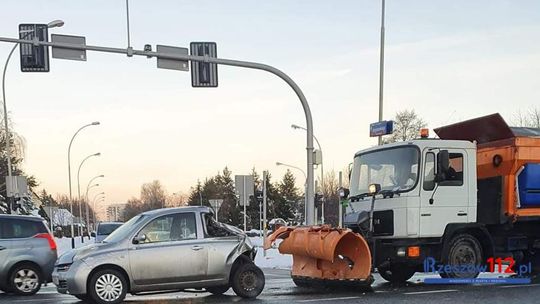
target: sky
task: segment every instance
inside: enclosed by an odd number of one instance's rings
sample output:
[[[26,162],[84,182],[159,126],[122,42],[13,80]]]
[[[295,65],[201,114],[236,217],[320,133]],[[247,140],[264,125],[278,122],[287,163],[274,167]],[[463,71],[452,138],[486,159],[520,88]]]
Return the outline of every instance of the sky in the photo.
[[[49,73],[20,73],[17,51],[9,65],[6,77],[7,106],[15,131],[26,139],[24,170],[38,178],[39,188],[54,194],[68,192],[67,150],[70,139],[78,128],[93,121],[100,121],[101,125],[84,129],[74,141],[72,151],[73,188],[76,194],[76,171],[83,157],[100,151],[102,156],[90,158],[82,168],[80,178],[83,192],[92,176],[105,174],[90,196],[104,190],[107,203],[119,203],[139,194],[142,183],[160,180],[170,193],[188,193],[191,186],[227,167],[235,174],[249,174],[254,166],[259,172],[269,169],[274,178],[280,178],[287,168],[275,166],[276,161],[306,168],[306,135],[304,131],[291,129],[290,124],[305,125],[305,117],[299,100],[288,86],[274,75],[261,71],[219,66],[219,88],[191,88],[190,73],[156,68],[155,59],[92,52],[88,52],[86,62],[51,59]],[[283,70],[301,87],[311,108],[315,134],[322,146],[325,170],[343,170],[357,151],[375,145],[377,140],[369,137],[369,124],[378,119],[380,4],[377,0],[331,1],[299,0],[249,1],[245,0],[155,1],[130,0],[131,45],[140,50],[145,44],[187,47],[191,41],[217,41],[219,57],[265,63]],[[391,119],[398,110],[413,109],[433,128],[462,120],[499,112],[510,121],[518,113],[540,104],[540,2],[491,0],[411,1],[386,0],[384,119]],[[65,27],[52,29],[50,33],[85,36],[87,44],[125,48],[127,44],[125,0],[72,1],[4,0],[0,5],[0,37],[17,37],[18,23],[46,23],[55,19],[65,20]],[[2,65],[12,45],[0,42],[0,57]],[[293,170],[301,187],[303,173]]]

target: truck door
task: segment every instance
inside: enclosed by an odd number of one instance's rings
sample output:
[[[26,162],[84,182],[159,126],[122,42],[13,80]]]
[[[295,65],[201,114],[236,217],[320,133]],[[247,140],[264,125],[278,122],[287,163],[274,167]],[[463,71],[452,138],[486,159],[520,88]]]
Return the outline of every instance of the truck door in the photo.
[[[468,159],[466,151],[462,149],[448,149],[450,160],[450,167],[446,180],[437,184],[435,182],[436,155],[438,151],[424,151],[424,158],[423,175],[421,193],[420,218],[420,237],[439,237],[443,235],[445,228],[448,223],[453,223],[468,222],[469,188],[470,181],[468,179],[467,165]]]

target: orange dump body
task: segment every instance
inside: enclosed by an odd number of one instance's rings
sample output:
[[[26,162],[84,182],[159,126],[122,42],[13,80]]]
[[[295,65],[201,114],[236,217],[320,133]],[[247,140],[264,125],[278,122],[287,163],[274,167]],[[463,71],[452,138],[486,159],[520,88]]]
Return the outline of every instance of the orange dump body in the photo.
[[[308,227],[281,227],[269,236],[264,245],[265,250],[270,248],[277,239],[284,239],[279,245],[279,253],[293,255],[292,277],[326,280],[351,280],[371,282],[371,256],[368,244],[359,234],[353,232],[349,229],[333,228],[327,225]]]
[[[516,175],[523,166],[528,163],[540,163],[540,134],[538,129],[524,128],[510,128],[499,114],[482,117],[435,129],[441,139],[471,140],[477,142],[477,179],[483,179],[502,176],[503,208],[504,215],[516,220],[521,216],[540,216],[540,208],[519,208],[516,190]]]

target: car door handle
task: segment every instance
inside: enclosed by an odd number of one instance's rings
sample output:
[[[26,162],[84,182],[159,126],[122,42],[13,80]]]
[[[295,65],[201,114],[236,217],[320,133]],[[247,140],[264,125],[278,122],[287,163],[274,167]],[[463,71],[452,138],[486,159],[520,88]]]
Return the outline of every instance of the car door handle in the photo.
[[[198,251],[204,248],[202,246],[194,245],[196,246],[192,246],[191,249],[195,251]]]
[[[467,216],[467,213],[465,212],[458,212],[457,215],[460,216]]]
[[[431,216],[431,213],[422,213],[421,216]]]
[[[8,249],[6,247],[0,246],[0,251],[3,250]]]

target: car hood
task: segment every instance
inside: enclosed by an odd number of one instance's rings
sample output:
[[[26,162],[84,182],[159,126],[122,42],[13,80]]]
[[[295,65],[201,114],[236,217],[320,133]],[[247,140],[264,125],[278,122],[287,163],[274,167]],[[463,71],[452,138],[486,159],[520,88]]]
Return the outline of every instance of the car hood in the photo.
[[[107,248],[112,246],[112,243],[95,243],[80,248],[72,249],[65,253],[60,256],[57,261],[57,264],[69,264],[77,260],[82,259],[88,256],[97,250]]]

